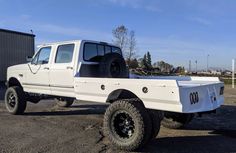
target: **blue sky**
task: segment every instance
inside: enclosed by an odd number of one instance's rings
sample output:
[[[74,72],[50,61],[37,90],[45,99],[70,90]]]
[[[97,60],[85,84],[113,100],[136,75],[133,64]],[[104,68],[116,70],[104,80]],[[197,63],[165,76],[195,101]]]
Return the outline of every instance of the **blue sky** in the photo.
[[[210,54],[209,63],[210,67],[230,68],[232,58],[236,58],[236,0],[69,0],[71,1],[58,0],[0,0],[0,28],[10,29],[19,31],[28,32],[32,29],[36,35],[36,44],[40,44],[46,42],[50,42],[77,39],[88,39],[106,41],[111,42],[112,38],[111,30],[115,27],[122,24],[135,31],[137,38],[137,47],[140,57],[147,51],[151,52],[153,62],[163,60],[176,66],[182,65],[188,68],[188,63],[191,59],[194,67],[194,61],[198,59],[198,65],[199,69],[206,69],[207,61],[207,55]]]

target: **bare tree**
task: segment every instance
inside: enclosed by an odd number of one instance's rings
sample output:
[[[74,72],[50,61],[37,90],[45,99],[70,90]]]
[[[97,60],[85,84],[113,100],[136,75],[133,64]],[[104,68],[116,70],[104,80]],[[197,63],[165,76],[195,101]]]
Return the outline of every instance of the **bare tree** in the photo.
[[[114,36],[113,43],[118,46],[123,50],[121,51],[125,51],[126,50],[127,42],[128,29],[123,25],[119,26],[116,28],[112,30],[113,38]]]
[[[135,51],[136,49],[136,43],[135,32],[132,30],[129,34],[128,43],[127,56],[126,54],[127,59],[127,63],[129,66],[130,62],[130,61],[134,59],[136,55]]]
[[[113,37],[113,43],[121,48],[123,52],[128,66],[130,66],[130,63],[134,61],[131,60],[134,60],[136,57],[136,41],[135,32],[133,30],[129,32],[129,31],[124,25],[120,25],[122,26],[119,26],[112,31]]]

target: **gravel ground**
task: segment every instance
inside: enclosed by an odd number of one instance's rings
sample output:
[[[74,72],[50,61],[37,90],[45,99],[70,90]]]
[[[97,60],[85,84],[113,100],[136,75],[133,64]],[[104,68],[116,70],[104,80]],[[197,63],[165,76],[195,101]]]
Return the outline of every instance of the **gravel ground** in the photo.
[[[53,101],[43,101],[37,104],[33,104],[29,103],[25,115],[17,116],[9,115],[6,111],[2,100],[3,98],[4,91],[0,91],[0,153],[65,153],[69,152],[73,153],[94,152],[118,152],[117,150],[113,150],[108,141],[102,134],[102,125],[104,112],[107,106],[95,103],[81,102],[77,102],[70,108],[64,109],[57,107]],[[217,112],[217,114],[208,115],[201,118],[197,117],[184,129],[180,130],[172,130],[162,127],[158,137],[139,152],[164,152],[168,153],[177,152],[186,152],[207,153],[211,152],[218,153],[236,153],[236,89],[232,89],[228,86],[225,91],[226,103]]]

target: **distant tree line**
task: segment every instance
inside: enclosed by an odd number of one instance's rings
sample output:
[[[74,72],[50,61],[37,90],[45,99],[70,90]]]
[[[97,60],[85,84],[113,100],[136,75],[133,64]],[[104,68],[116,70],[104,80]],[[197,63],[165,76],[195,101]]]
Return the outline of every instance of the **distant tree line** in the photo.
[[[148,51],[144,54],[142,58],[138,58],[137,51],[137,43],[134,29],[130,31],[130,30],[123,25],[121,25],[112,30],[113,38],[113,43],[121,48],[123,52],[127,65],[128,66],[130,70],[135,71],[138,73],[151,73],[151,74],[155,73],[159,74],[161,73],[170,74],[175,73],[184,74],[185,72],[185,68],[180,66],[176,67],[176,68],[172,65],[163,61],[159,61],[152,63],[152,58],[150,52]]]

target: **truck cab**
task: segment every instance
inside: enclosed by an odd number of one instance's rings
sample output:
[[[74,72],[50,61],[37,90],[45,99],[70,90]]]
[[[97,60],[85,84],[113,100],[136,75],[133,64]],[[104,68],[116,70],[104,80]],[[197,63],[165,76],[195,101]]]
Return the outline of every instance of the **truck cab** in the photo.
[[[8,68],[8,75],[12,78],[8,78],[9,82],[9,85],[11,85],[11,79],[16,78],[24,89],[25,93],[26,92],[59,96],[63,95],[65,97],[75,97],[74,88],[74,80],[75,76],[80,77],[101,77],[101,72],[99,68],[102,59],[104,55],[111,54],[118,54],[122,57],[122,53],[120,48],[111,44],[101,42],[82,40],[80,41],[76,41],[64,42],[49,44],[41,45],[30,63],[14,66]],[[103,76],[104,77],[110,77],[108,76]]]

